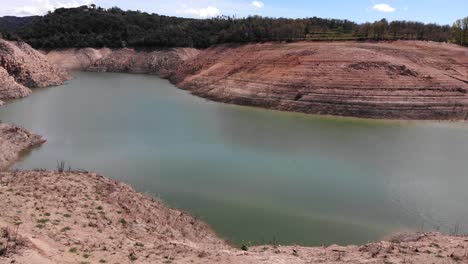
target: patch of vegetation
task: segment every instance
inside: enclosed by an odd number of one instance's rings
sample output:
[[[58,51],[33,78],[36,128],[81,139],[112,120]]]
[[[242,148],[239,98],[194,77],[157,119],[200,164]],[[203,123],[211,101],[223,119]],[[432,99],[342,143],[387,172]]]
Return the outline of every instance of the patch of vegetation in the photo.
[[[108,262],[104,259],[100,259],[99,262],[100,263],[106,263]]]
[[[69,249],[69,252],[72,253],[76,253],[77,252],[77,248],[75,247],[73,247]]]
[[[241,250],[245,251],[249,251],[247,250],[249,249],[247,245],[243,244],[241,247]]]
[[[50,220],[46,218],[41,218],[43,219],[39,219],[38,218],[37,223],[44,224],[50,221]]]
[[[57,170],[59,173],[63,173],[65,169],[65,161],[57,161]]]
[[[127,225],[129,223],[123,218],[122,218],[118,221],[123,225]]]
[[[62,232],[66,232],[71,230],[71,227],[65,226],[67,227],[62,228],[61,231]]]
[[[129,260],[132,261],[132,262],[137,260],[138,259],[134,253],[131,253],[128,257]]]
[[[63,217],[69,218],[72,216],[70,214],[66,213],[67,214],[63,214]]]
[[[87,259],[88,258],[91,256],[90,254],[86,253],[82,255],[84,256],[83,257]]]
[[[207,19],[197,19],[173,17],[147,13],[139,11],[125,11],[117,7],[106,9],[94,5],[71,8],[59,8],[47,15],[23,19],[24,23],[19,26],[6,26],[2,29],[2,20],[9,22],[8,18],[0,18],[0,28],[5,38],[12,40],[20,38],[36,48],[51,49],[59,48],[106,47],[112,48],[131,47],[185,47],[206,48],[215,44],[230,43],[240,43],[276,41],[319,40],[327,41],[340,40],[429,40],[443,42],[452,41],[463,44],[466,40],[465,19],[457,21],[452,27],[448,25],[428,24],[410,21],[388,21],[384,19],[370,23],[359,24],[348,20],[334,19],[325,19],[316,17],[300,19],[276,18],[253,16],[241,18],[223,16]],[[57,170],[62,173],[65,169],[65,162],[57,160]]]
[[[0,256],[6,256],[9,252],[14,251],[16,247],[22,244],[22,243],[18,238],[18,233],[19,225],[17,225],[12,229],[8,228],[10,227],[2,228],[0,230]]]

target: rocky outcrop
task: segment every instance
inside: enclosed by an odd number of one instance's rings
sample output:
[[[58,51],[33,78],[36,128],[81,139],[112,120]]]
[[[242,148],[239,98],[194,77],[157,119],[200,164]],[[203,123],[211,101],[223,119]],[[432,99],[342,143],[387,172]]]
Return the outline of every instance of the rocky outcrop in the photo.
[[[15,162],[18,158],[20,153],[33,147],[41,144],[45,142],[44,138],[38,135],[31,133],[26,130],[22,128],[6,124],[0,124],[0,171],[6,169]]]
[[[333,245],[325,247],[275,246],[268,245],[241,249],[230,246],[217,237],[205,224],[183,212],[168,207],[160,201],[136,192],[127,185],[96,174],[80,171],[72,171],[57,172],[38,170],[36,171],[17,171],[0,173],[0,200],[6,201],[0,204],[0,227],[2,231],[0,242],[8,241],[8,248],[4,250],[6,243],[0,243],[0,263],[7,263],[161,263],[240,263],[244,264],[263,263],[373,263],[377,264],[394,263],[466,263],[468,259],[468,237],[445,236],[437,233],[400,235],[385,241],[359,246],[343,246]]]
[[[46,53],[46,56],[49,61],[55,64],[68,69],[76,69],[101,72],[117,72],[136,73],[155,74],[165,78],[169,77],[183,62],[198,55],[200,50],[188,48],[178,48],[163,50],[138,50],[127,48],[111,50],[106,48],[98,49],[86,48],[88,49],[73,49],[53,51]]]
[[[0,39],[0,99],[7,99],[20,98],[29,95],[31,92],[29,88],[36,88],[60,85],[70,78],[67,72],[55,66],[46,60],[42,54],[31,48],[28,44],[21,42],[11,42]]]
[[[468,49],[449,44],[425,42],[401,42],[387,43],[358,43],[354,42],[332,43],[316,43],[304,42],[285,44],[254,44],[238,46],[216,46],[203,51],[197,56],[184,63],[171,78],[179,87],[190,91],[194,94],[220,102],[263,107],[280,110],[317,114],[392,119],[423,119],[462,120],[468,118]]]
[[[16,82],[14,78],[11,76],[9,74],[5,69],[0,67],[0,105],[1,107],[2,103],[1,99],[8,99],[21,98],[29,95],[32,91],[28,88]]]

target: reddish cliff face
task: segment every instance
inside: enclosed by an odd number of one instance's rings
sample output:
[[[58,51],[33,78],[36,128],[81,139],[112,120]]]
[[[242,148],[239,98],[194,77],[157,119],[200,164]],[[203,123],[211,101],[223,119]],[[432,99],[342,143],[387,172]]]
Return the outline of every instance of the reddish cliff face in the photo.
[[[304,42],[285,44],[277,43],[215,46],[206,50],[186,49],[181,48],[156,51],[141,51],[130,49],[87,49],[54,51],[46,54],[48,60],[62,67],[94,71],[143,73],[156,74],[169,79],[178,86],[199,96],[222,102],[306,113],[374,118],[401,119],[421,119],[462,120],[468,118],[468,48],[442,43],[401,41],[384,43],[366,43],[348,42],[320,43]]]
[[[332,43],[314,43],[306,42],[286,44],[256,44],[237,46],[218,46],[203,51],[197,56],[187,61],[175,70],[170,79],[181,88],[186,89],[199,96],[222,102],[306,113],[374,118],[403,119],[468,119],[468,49],[448,44],[424,42],[402,42],[387,43],[358,43],[354,42]]]
[[[21,42],[12,42],[0,40],[0,99],[8,99],[24,97],[31,93],[30,88],[53,86],[62,84],[70,77],[65,71],[58,68],[47,61],[44,56],[26,44]]]

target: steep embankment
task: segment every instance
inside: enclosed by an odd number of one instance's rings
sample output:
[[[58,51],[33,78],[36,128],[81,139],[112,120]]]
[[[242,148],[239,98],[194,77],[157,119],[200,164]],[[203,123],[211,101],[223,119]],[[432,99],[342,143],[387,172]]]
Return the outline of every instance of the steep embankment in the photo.
[[[36,88],[60,85],[71,77],[63,70],[48,62],[42,54],[31,48],[27,43],[6,41],[0,39],[0,105],[2,99],[11,99],[25,97],[31,93],[30,88]]]
[[[186,62],[178,69],[172,79],[178,86],[200,96],[227,103],[257,106],[274,109],[307,113],[374,118],[407,119],[466,119],[468,112],[468,49],[448,44],[423,42],[363,43],[348,42],[342,43],[309,43],[304,42],[287,44],[257,44],[238,46],[218,46],[205,50],[198,56]]]
[[[76,171],[59,173],[59,172],[38,171],[22,172],[17,171],[0,173],[0,205],[0,227],[4,228],[0,240],[0,263],[153,263],[306,263],[467,263],[468,239],[465,237],[450,237],[437,234],[424,234],[402,235],[385,242],[374,243],[362,246],[335,246],[310,248],[295,246],[265,246],[250,248],[247,252],[234,248],[224,243],[204,224],[184,213],[168,207],[159,201],[136,192],[127,185],[111,180],[99,175]]]
[[[72,65],[76,68],[97,71],[151,73],[170,78],[176,85],[199,96],[222,102],[306,113],[375,118],[404,119],[423,119],[462,120],[468,118],[468,49],[449,44],[411,41],[399,41],[386,43],[365,43],[349,42],[319,43],[303,42],[286,44],[276,43],[216,46],[205,50],[185,49],[174,49],[163,51],[137,51],[129,49],[112,50],[104,49],[99,50],[91,49],[56,51],[46,55],[51,61],[68,67]]]
[[[131,49],[127,48],[111,50],[106,48],[98,49],[86,48],[88,49],[70,49],[47,52],[46,56],[49,61],[64,68],[71,70],[75,69],[82,70],[102,72],[122,72],[135,73],[156,74],[164,78],[168,77],[185,61],[198,55],[200,51],[196,49],[186,48],[178,48],[163,50],[148,51]]]
[[[17,160],[18,156],[22,151],[27,150],[37,145],[39,145],[45,142],[45,139],[38,135],[29,132],[24,129],[14,126],[0,123],[0,171],[5,169],[12,164]]]

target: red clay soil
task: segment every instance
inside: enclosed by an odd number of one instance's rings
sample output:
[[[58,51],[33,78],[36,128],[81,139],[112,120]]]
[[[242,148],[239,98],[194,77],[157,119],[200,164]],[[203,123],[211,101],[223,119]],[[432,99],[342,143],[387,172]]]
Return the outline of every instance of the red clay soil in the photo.
[[[254,106],[280,110],[317,114],[390,119],[410,119],[463,120],[468,118],[468,49],[454,45],[442,43],[407,41],[373,43],[343,42],[325,43],[304,42],[285,44],[274,43],[233,46],[216,46],[203,51],[199,55],[188,60],[177,69],[171,79],[179,87],[190,91],[195,95],[226,103]]]

